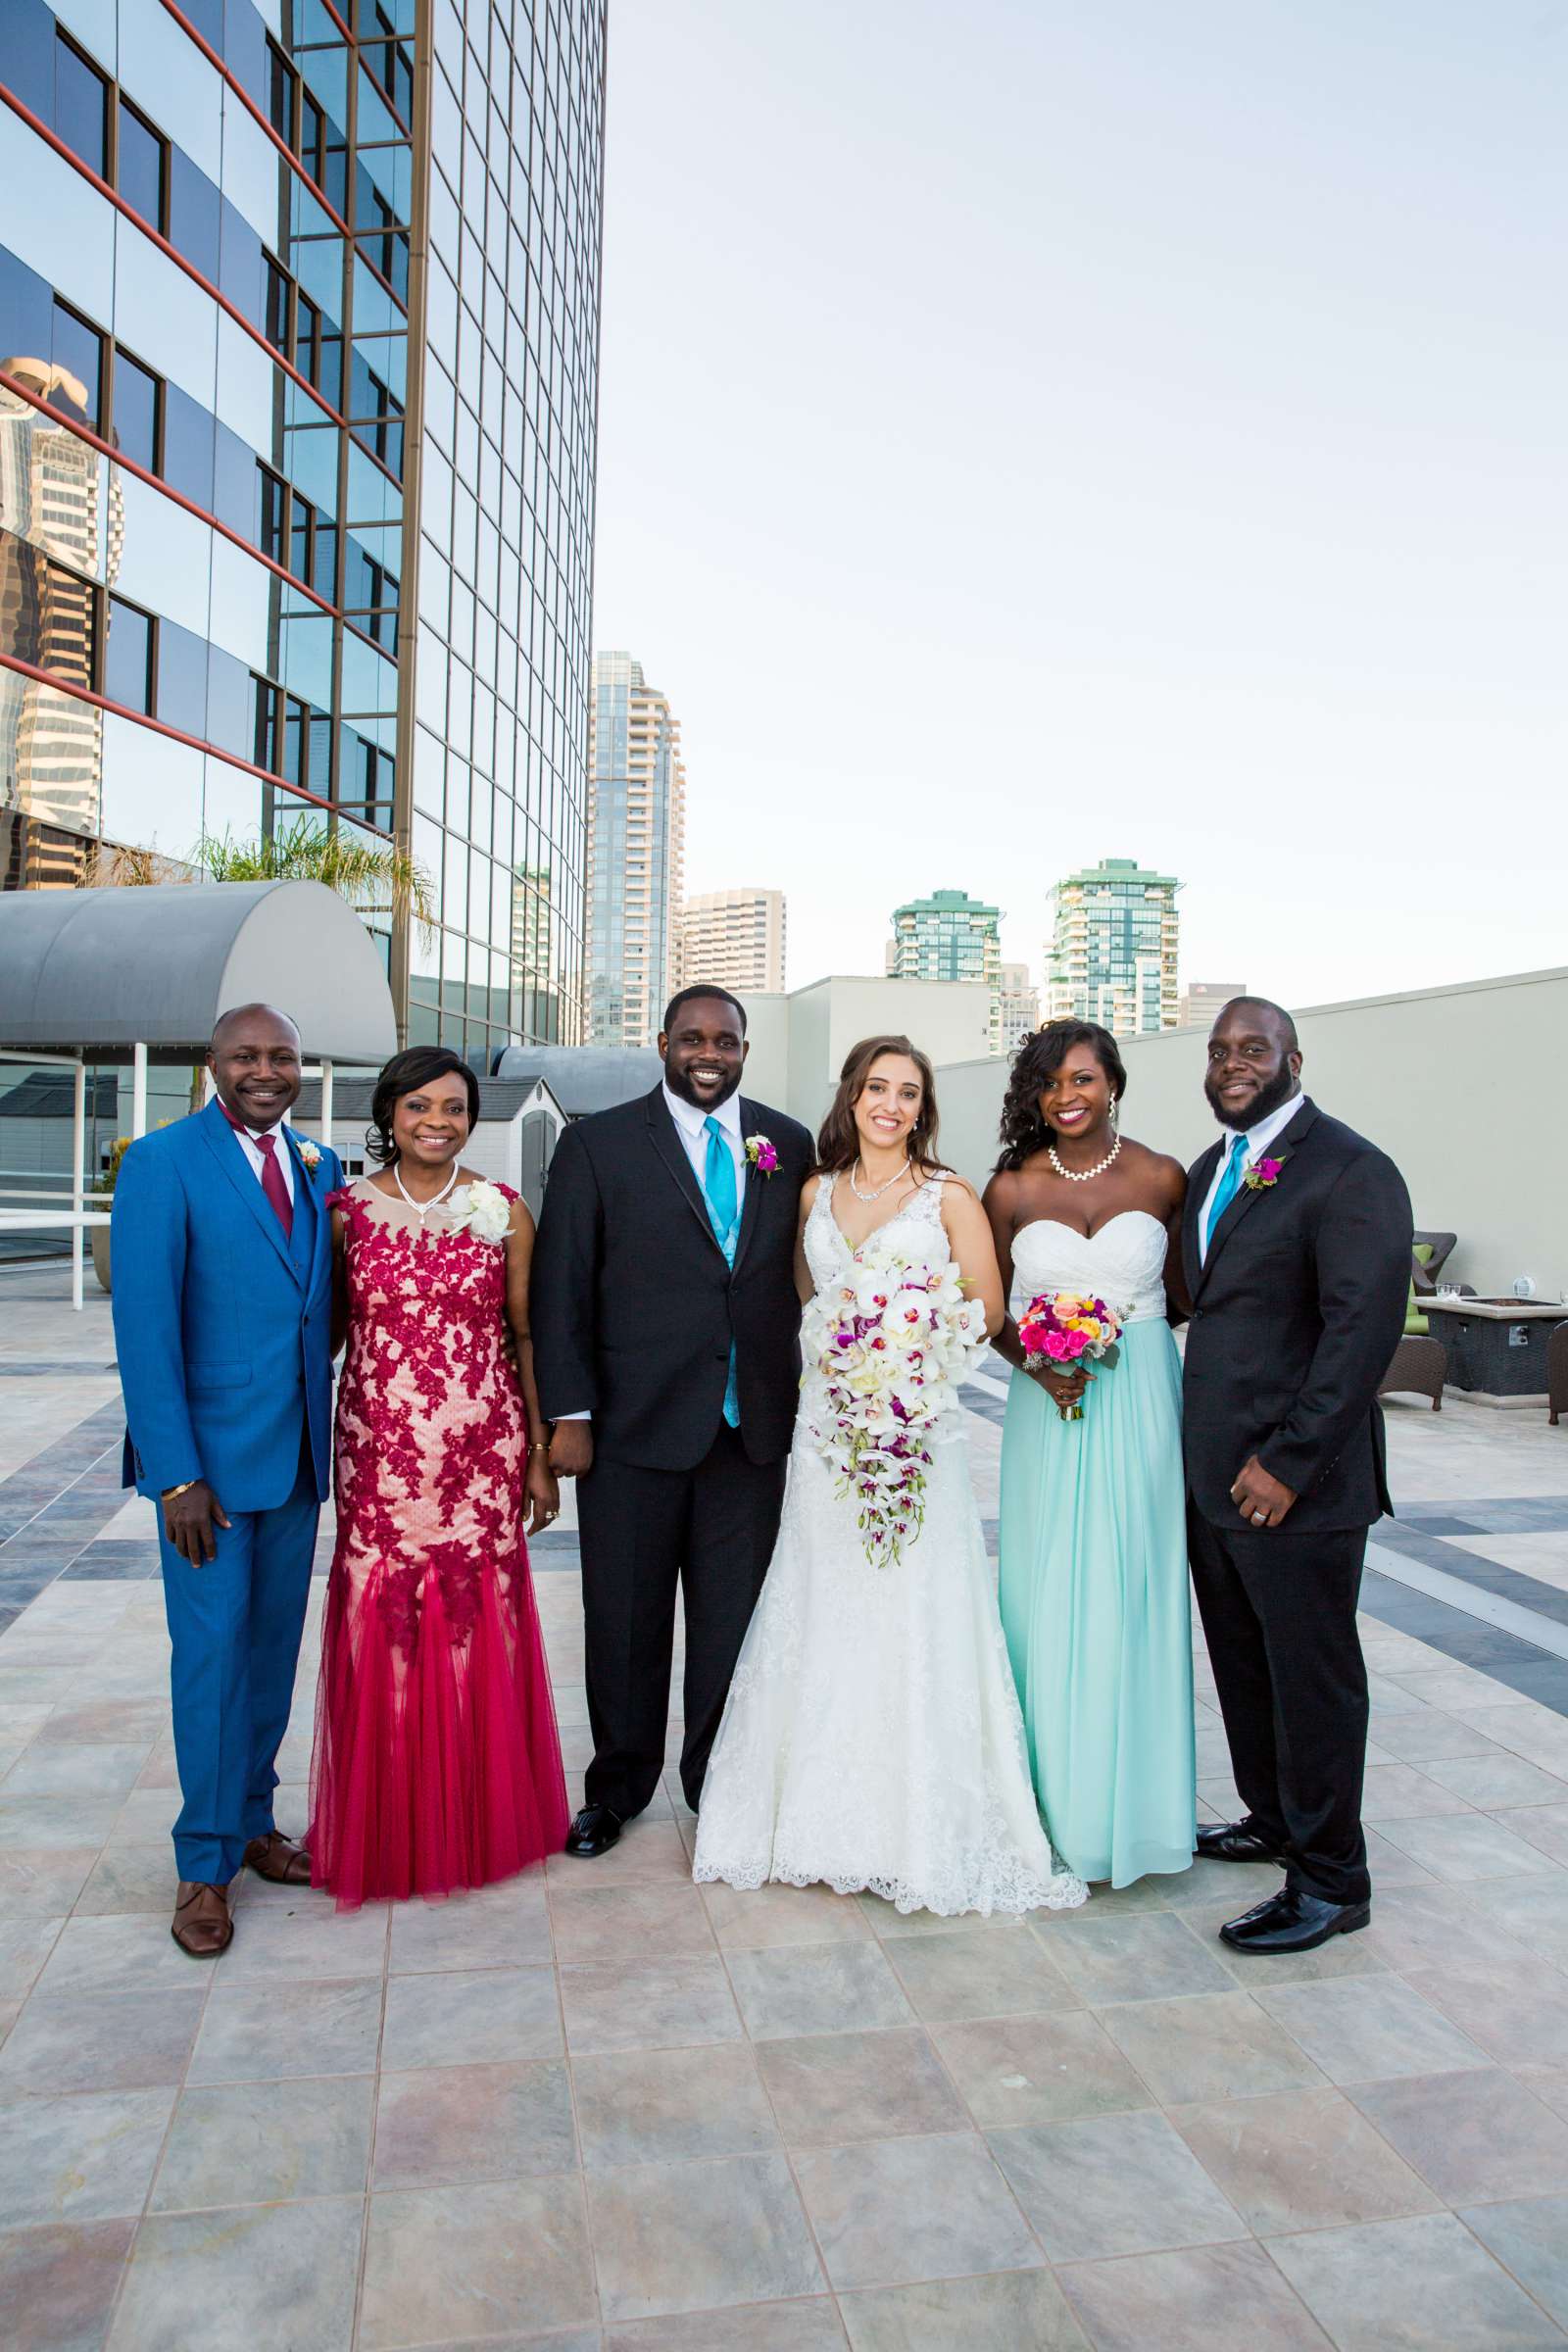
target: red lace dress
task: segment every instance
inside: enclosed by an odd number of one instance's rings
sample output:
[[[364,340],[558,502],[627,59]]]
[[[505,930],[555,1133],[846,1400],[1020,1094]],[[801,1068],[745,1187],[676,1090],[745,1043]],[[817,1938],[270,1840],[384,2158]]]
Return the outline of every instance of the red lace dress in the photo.
[[[564,1773],[523,1534],[526,1429],[522,1399],[504,1349],[505,1246],[476,1239],[438,1208],[425,1221],[362,1179],[329,1198],[344,1216],[350,1325],[335,1419],[336,1544],[327,1593],[312,1784],[312,1880],[349,1906],[379,1897],[434,1896],[503,1879],[561,1847],[568,1822]]]

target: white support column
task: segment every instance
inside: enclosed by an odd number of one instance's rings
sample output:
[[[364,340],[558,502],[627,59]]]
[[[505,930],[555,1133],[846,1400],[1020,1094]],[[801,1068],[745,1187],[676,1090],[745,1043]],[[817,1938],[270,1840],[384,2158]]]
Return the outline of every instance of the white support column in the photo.
[[[148,1058],[146,1044],[138,1041],[133,1047],[131,1118],[131,1140],[138,1139],[147,1132],[147,1092]]]
[[[86,1073],[84,1061],[78,1058],[74,1067],[73,1188],[72,1203],[74,1214],[78,1220],[84,1211],[84,1187]],[[83,1306],[83,1258],[84,1227],[77,1221],[72,1228],[72,1303],[74,1310],[80,1312]]]
[[[332,1126],[333,1122],[333,1062],[323,1055],[320,1061],[319,1144],[324,1152],[333,1148]]]

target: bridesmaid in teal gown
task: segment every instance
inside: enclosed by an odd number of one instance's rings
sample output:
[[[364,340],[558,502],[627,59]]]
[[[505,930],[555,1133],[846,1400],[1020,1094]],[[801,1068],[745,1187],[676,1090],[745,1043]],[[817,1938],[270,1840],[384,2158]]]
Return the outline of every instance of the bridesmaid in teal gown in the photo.
[[[1014,1061],[1003,1116],[1001,1160],[985,1194],[1010,1312],[994,1345],[1013,1365],[1003,1439],[1000,1553],[1000,1607],[1027,1732],[1037,1793],[1054,1847],[1079,1877],[1122,1887],[1151,1873],[1178,1873],[1191,1866],[1196,1821],[1194,1703],[1178,1355],[1167,1318],[1167,1267],[1179,1286],[1179,1232],[1186,1177],[1179,1163],[1120,1135],[1117,1114],[1126,1073],[1111,1034],[1094,1024],[1059,1020],[1026,1039]],[[1032,1297],[1064,1290],[1102,1298],[1125,1325],[1115,1359],[1086,1373],[1025,1367],[1015,1318]],[[1062,1418],[1078,1402],[1083,1419]]]

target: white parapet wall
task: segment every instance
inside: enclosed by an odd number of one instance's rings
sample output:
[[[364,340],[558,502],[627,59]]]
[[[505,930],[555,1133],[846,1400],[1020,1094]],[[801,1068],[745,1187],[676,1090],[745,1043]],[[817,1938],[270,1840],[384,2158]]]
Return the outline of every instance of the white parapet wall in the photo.
[[[1410,1188],[1417,1226],[1459,1235],[1445,1272],[1482,1294],[1509,1293],[1517,1276],[1529,1276],[1544,1299],[1568,1292],[1568,968],[1311,1007],[1297,1014],[1303,1054],[1303,1085],[1321,1106],[1375,1141],[1397,1161]],[[1206,1034],[1194,1028],[1122,1043],[1129,1078],[1125,1124],[1128,1134],[1190,1162],[1213,1138],[1216,1128],[1201,1092]],[[971,1057],[937,1070],[944,1154],[969,1179],[982,1184],[994,1163],[1007,1063]]]

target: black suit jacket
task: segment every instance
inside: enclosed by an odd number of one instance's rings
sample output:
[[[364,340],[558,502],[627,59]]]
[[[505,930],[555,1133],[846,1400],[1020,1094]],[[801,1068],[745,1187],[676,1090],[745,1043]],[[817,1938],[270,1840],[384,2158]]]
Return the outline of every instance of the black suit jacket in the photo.
[[[660,1087],[647,1097],[581,1120],[563,1133],[552,1161],[534,1251],[530,1315],[541,1409],[548,1420],[586,1409],[593,1417],[596,1450],[633,1465],[673,1470],[693,1468],[710,1451],[720,1425],[731,1344],[735,1347],[743,1443],[755,1462],[778,1461],[789,1450],[798,1401],[800,1302],[795,1285],[794,1258],[800,1195],[814,1158],[807,1129],[783,1113],[742,1098],[742,1134],[765,1134],[778,1151],[779,1166],[769,1175],[748,1167],[733,1272],[714,1238],[700,1187]]]
[[[1218,1222],[1205,1262],[1199,1264],[1199,1219],[1227,1138],[1216,1142],[1190,1170],[1183,1230],[1184,1264],[1193,1310],[1184,1359],[1184,1440],[1189,1489],[1204,1518],[1219,1526],[1240,1525],[1229,1489],[1250,1455],[1299,1495],[1285,1524],[1291,1532],[1366,1527],[1392,1508],[1386,1479],[1384,1426],[1376,1393],[1401,1335],[1410,1282],[1412,1210],[1405,1183],[1394,1163],[1366,1140],[1305,1101],[1266,1155],[1285,1163],[1275,1185],[1255,1191],[1242,1186]]]

